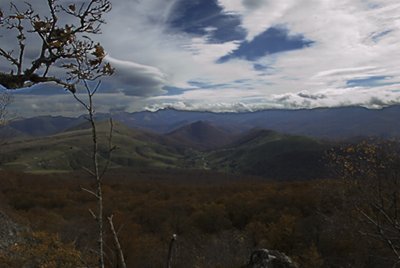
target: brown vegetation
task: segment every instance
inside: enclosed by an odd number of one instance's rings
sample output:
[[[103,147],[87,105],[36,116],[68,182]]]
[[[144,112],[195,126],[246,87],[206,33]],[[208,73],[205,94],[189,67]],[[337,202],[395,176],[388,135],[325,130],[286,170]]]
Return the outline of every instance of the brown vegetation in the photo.
[[[400,263],[400,208],[399,204],[400,198],[400,148],[398,142],[377,140],[366,140],[359,143],[345,146],[333,152],[331,156],[334,161],[334,166],[337,173],[339,173],[342,180],[345,197],[343,198],[349,208],[354,211],[354,219],[357,223],[359,227],[359,232],[370,239],[372,243],[383,243],[391,256],[385,256],[391,263],[393,267],[397,267]]]
[[[171,234],[178,234],[172,260],[173,267],[240,267],[245,265],[252,250],[261,247],[279,250],[290,256],[302,267],[387,267],[390,254],[381,242],[372,242],[366,237],[358,233],[357,221],[352,221],[355,211],[349,209],[343,199],[341,183],[333,181],[315,181],[296,183],[277,183],[248,178],[237,178],[217,173],[190,171],[156,170],[139,171],[119,170],[107,175],[104,182],[104,197],[110,201],[105,204],[105,216],[114,214],[114,221],[126,259],[127,267],[163,267],[167,258]],[[31,175],[2,172],[0,189],[4,200],[26,225],[30,225],[32,229],[59,235],[64,243],[73,243],[85,260],[93,260],[92,249],[96,248],[96,226],[87,215],[87,209],[93,206],[95,201],[79,188],[89,187],[92,182],[81,174],[45,175]],[[112,233],[108,231],[105,236],[106,242],[106,264],[110,267],[117,267],[119,257],[115,249]]]

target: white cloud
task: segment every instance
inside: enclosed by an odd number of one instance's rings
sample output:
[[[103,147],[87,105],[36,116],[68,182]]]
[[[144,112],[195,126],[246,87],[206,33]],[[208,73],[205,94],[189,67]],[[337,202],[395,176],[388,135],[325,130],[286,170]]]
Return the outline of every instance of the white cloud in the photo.
[[[394,83],[400,83],[400,56],[398,52],[400,40],[400,3],[396,0],[334,0],[218,0],[219,5],[224,8],[224,12],[239,15],[242,20],[242,26],[248,33],[247,40],[250,40],[270,27],[275,25],[286,26],[291,34],[301,34],[306,38],[315,42],[312,46],[305,49],[265,56],[254,62],[237,59],[221,64],[215,63],[219,58],[238,48],[239,41],[209,44],[207,36],[193,36],[168,27],[168,22],[180,0],[143,0],[133,1],[113,0],[113,11],[105,17],[108,23],[103,27],[103,34],[98,37],[106,49],[110,60],[117,69],[115,76],[110,79],[114,85],[115,94],[107,94],[107,98],[98,95],[105,110],[117,105],[131,111],[145,107],[147,103],[156,107],[173,106],[177,108],[218,110],[222,111],[248,109],[302,107],[309,108],[321,106],[333,107],[339,105],[359,105],[375,108],[379,106],[399,103],[399,86]],[[348,80],[372,77],[371,76],[387,77],[383,85],[369,88],[346,88]],[[40,99],[26,99],[21,101],[29,107],[36,103],[35,111],[45,108],[54,113],[56,108],[47,107]],[[188,82],[195,81],[211,84],[225,84],[223,89],[199,89]],[[162,96],[165,85],[184,89],[181,95],[173,96]],[[266,70],[256,70],[252,67],[254,63],[268,66]],[[208,33],[212,34],[215,28],[207,28]],[[138,98],[134,96],[154,96],[147,98]],[[62,106],[56,109],[67,111]]]
[[[150,105],[145,106],[147,110],[154,111],[159,109],[172,108],[184,110],[206,110],[216,112],[237,112],[254,111],[268,109],[309,109],[321,107],[354,106],[360,106],[372,109],[378,109],[395,104],[400,103],[400,92],[393,86],[385,86],[382,88],[376,89],[357,87],[359,88],[332,88],[319,91],[313,93],[305,90],[299,92],[279,94],[268,96],[261,96],[254,92],[249,95],[243,96],[240,99],[233,97],[238,93],[233,90],[227,90],[221,93],[229,96],[219,101],[211,92],[197,92],[204,97],[200,102],[196,95],[189,92],[178,97],[174,96],[153,98]]]
[[[15,96],[14,101],[10,106],[10,113],[15,117],[31,117],[43,115],[51,115],[55,116],[60,115],[72,117],[87,114],[82,105],[75,100],[69,93],[62,94],[45,96],[33,95],[25,95],[21,94]],[[143,110],[148,103],[142,98],[133,96],[128,96],[122,93],[105,93],[101,94],[97,93],[94,97],[95,112],[100,113],[106,113],[116,111],[120,111],[133,112]],[[83,94],[78,96],[84,100],[87,95]]]
[[[118,90],[122,92],[127,95],[138,96],[150,96],[164,93],[163,89],[167,82],[167,76],[161,71],[155,67],[139,64],[134,62],[116,59],[107,55],[106,60],[111,63],[116,70],[115,75],[107,79],[112,85],[114,90]]]
[[[132,36],[124,36],[121,45],[110,43],[111,56],[132,60],[156,67],[168,76],[167,83],[173,86],[192,88],[187,82],[195,80],[215,84],[228,83],[234,90],[230,96],[218,90],[210,95],[228,102],[240,100],[256,91],[261,96],[268,98],[273,95],[298,92],[304,90],[315,92],[337,88],[340,93],[347,80],[370,76],[390,76],[395,81],[400,75],[397,66],[400,62],[397,44],[400,39],[400,33],[396,28],[400,22],[395,15],[400,7],[395,1],[381,1],[371,9],[371,4],[361,0],[352,0],[328,1],[312,0],[294,1],[290,0],[276,1],[254,1],[245,3],[245,0],[220,0],[219,3],[227,13],[234,13],[242,16],[243,22],[242,26],[248,31],[250,39],[273,25],[286,25],[293,34],[298,33],[315,42],[310,48],[288,52],[262,58],[257,62],[269,66],[270,70],[264,77],[252,68],[252,63],[241,60],[233,60],[223,64],[214,64],[218,58],[237,48],[238,42],[230,42],[219,44],[209,44],[206,37],[194,37],[186,34],[168,31],[162,22],[150,25],[136,14],[131,15],[130,23],[141,29],[141,33],[132,32]],[[192,95],[200,101],[209,93],[193,89]],[[373,35],[389,30],[391,30],[376,43],[372,40]],[[163,6],[162,2],[155,0],[149,0],[153,6]],[[239,80],[247,80],[245,89],[239,84],[233,82]],[[114,40],[117,38],[111,38],[105,34],[104,39]],[[114,28],[115,19],[109,26]],[[131,46],[123,46],[127,41]],[[128,13],[129,7],[123,7]],[[250,84],[252,91],[248,90]]]
[[[226,12],[236,14],[240,14],[243,19],[243,27],[247,30],[248,34],[247,39],[252,40],[256,36],[275,24],[282,18],[285,14],[296,2],[295,0],[273,1],[275,0],[219,0],[220,5],[224,7]]]

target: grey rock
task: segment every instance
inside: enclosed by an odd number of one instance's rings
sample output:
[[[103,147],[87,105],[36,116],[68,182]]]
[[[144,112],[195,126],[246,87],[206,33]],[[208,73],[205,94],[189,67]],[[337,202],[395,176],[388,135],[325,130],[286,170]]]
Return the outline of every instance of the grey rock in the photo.
[[[288,256],[281,252],[274,250],[262,249],[258,249],[254,251],[253,251],[250,257],[249,263],[247,267],[248,268],[298,268],[298,267]]]
[[[22,240],[21,236],[21,232],[23,232],[24,228],[17,224],[8,216],[4,213],[5,212],[0,211],[0,250],[4,250],[13,244],[18,243]]]

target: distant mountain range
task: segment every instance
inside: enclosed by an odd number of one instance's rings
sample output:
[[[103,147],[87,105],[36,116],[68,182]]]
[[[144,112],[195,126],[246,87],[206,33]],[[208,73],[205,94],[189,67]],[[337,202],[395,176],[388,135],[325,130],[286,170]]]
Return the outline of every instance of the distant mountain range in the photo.
[[[8,125],[9,128],[17,131],[27,136],[31,136],[35,137],[51,135],[64,131],[72,127],[76,126],[80,124],[84,121],[83,117],[76,118],[72,118],[59,116],[55,117],[51,116],[40,116],[26,119],[22,119],[11,121]]]
[[[156,112],[124,113],[113,115],[115,127],[113,141],[118,148],[114,153],[112,159],[112,167],[192,169],[213,170],[230,173],[252,175],[274,179],[308,179],[328,177],[325,155],[327,150],[340,144],[340,140],[346,140],[369,136],[384,138],[396,138],[400,136],[400,106],[393,106],[380,110],[369,110],[361,108],[342,108],[288,111],[290,110],[275,110],[236,114],[228,113],[189,112],[173,110],[163,110]],[[73,118],[44,116],[15,121],[0,129],[1,146],[0,169],[14,169],[30,172],[68,172],[90,166],[91,134],[88,123],[83,117]],[[109,127],[106,119],[109,115],[97,115],[100,142],[105,144]],[[100,161],[105,161],[107,149],[102,145],[100,149]]]
[[[372,136],[386,138],[400,137],[400,106],[392,106],[378,110],[371,110],[359,107],[325,108],[305,110],[271,110],[243,113],[219,113],[184,111],[169,109],[152,112],[122,113],[113,115],[114,120],[122,123],[128,127],[147,130],[158,133],[169,133],[176,136],[181,134],[172,134],[175,130],[195,122],[202,121],[217,127],[219,134],[214,134],[223,137],[221,131],[236,135],[257,128],[268,129],[288,134],[301,135],[318,138],[331,139],[348,139],[361,136]],[[15,135],[42,136],[56,134],[78,125],[85,121],[84,117],[72,118],[43,116],[34,118],[17,120],[10,123],[8,127],[8,132],[14,129]],[[99,120],[110,117],[100,113]]]
[[[268,110],[255,112],[241,113],[223,113],[193,112],[173,110],[161,110],[155,113],[147,112],[143,112],[131,114],[122,114],[116,115],[116,119],[132,127],[138,127],[147,129],[161,133],[169,132],[181,126],[201,120],[212,123],[231,132],[240,133],[247,131],[254,128],[263,128],[289,134],[302,135],[319,138],[336,139],[346,139],[361,136],[374,136],[386,138],[400,136],[400,106],[392,106],[379,110],[370,110],[365,108],[359,107],[325,108],[306,110]]]
[[[141,129],[133,129],[119,122],[114,122],[113,142],[117,147],[112,156],[112,168],[126,167],[124,168],[157,169],[162,168],[211,170],[230,173],[253,175],[274,179],[304,179],[319,178],[325,175],[324,165],[320,162],[329,146],[327,142],[321,142],[310,138],[279,133],[272,130],[254,129],[241,134],[234,133],[206,121],[198,121],[181,127],[171,132],[164,134],[159,134]],[[60,133],[43,137],[27,137],[10,140],[1,146],[0,168],[31,172],[68,172],[91,166],[91,131],[87,122],[83,122]],[[100,145],[100,163],[105,161],[107,157],[106,139],[109,129],[107,120],[98,122],[97,128]]]

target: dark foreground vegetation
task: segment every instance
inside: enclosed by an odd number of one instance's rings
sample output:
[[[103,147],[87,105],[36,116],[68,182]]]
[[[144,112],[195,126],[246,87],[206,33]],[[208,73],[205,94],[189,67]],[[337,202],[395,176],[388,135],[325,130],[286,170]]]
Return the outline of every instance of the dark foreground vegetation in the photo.
[[[126,258],[127,267],[165,267],[169,242],[173,233],[178,237],[173,253],[173,267],[244,267],[252,250],[260,247],[279,250],[290,256],[302,267],[392,267],[395,259],[392,252],[382,240],[372,238],[359,230],[368,230],[367,223],[358,220],[360,215],[347,201],[342,180],[318,180],[302,182],[270,182],[256,178],[240,177],[204,171],[144,170],[119,170],[109,172],[104,184],[105,215],[114,214],[114,220]],[[73,267],[84,266],[83,261],[96,263],[96,256],[90,251],[96,247],[96,226],[88,211],[96,205],[92,197],[80,189],[90,186],[91,180],[81,173],[68,173],[48,175],[37,175],[9,172],[1,172],[0,188],[2,209],[23,226],[29,227],[25,235],[27,239],[2,251],[1,262],[11,267],[21,267],[28,262],[33,267]],[[108,267],[119,267],[111,234],[107,227],[106,238]]]

